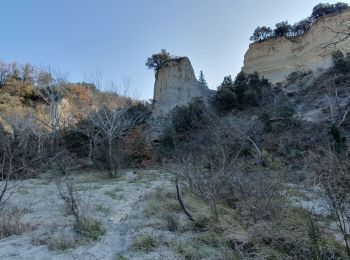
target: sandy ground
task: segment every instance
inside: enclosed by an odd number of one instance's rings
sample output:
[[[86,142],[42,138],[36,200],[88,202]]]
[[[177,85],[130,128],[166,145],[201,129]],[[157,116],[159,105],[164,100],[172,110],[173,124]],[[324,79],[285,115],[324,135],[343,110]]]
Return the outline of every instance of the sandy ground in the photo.
[[[0,240],[0,259],[49,259],[118,259],[122,260],[131,259],[185,259],[183,250],[189,250],[195,259],[223,259],[218,249],[206,245],[206,243],[198,245],[192,243],[199,235],[191,229],[183,227],[181,232],[173,232],[169,231],[164,213],[168,214],[168,208],[163,212],[158,208],[163,207],[160,201],[165,201],[164,193],[159,193],[159,190],[167,191],[170,196],[175,196],[175,189],[170,176],[157,170],[140,170],[126,172],[116,179],[108,179],[104,173],[91,173],[75,174],[74,177],[77,196],[80,200],[81,205],[85,205],[89,216],[101,222],[106,232],[96,241],[85,241],[74,230],[74,218],[68,214],[64,203],[60,197],[55,181],[49,178],[42,178],[22,181],[17,183],[9,202],[10,206],[14,206],[25,211],[20,221],[32,227],[21,234],[5,238]],[[330,213],[325,209],[324,202],[315,191],[311,192],[291,184],[292,188],[302,195],[296,196],[295,204],[325,217]],[[135,249],[133,245],[136,239],[147,236],[155,237],[157,242],[150,252]],[[331,222],[330,232],[341,241],[335,222]],[[52,248],[58,241],[68,241],[68,248]],[[181,210],[178,214],[181,223],[188,222]],[[183,249],[174,249],[174,243],[182,245]],[[178,206],[175,198],[174,203]]]
[[[35,179],[22,181],[11,198],[10,203],[20,208],[25,208],[26,212],[22,218],[22,223],[28,223],[35,228],[20,235],[13,236],[0,240],[0,259],[112,259],[176,259],[180,257],[163,247],[158,248],[149,253],[136,251],[131,247],[135,238],[142,234],[163,235],[167,234],[157,234],[157,230],[152,229],[152,225],[146,225],[150,220],[143,215],[143,210],[147,202],[145,198],[158,187],[171,187],[170,176],[149,170],[135,173],[131,172],[125,173],[118,179],[111,180],[99,178],[94,174],[83,174],[75,176],[79,195],[85,205],[89,205],[90,215],[102,223],[106,232],[98,241],[86,242],[65,251],[54,250],[50,249],[47,242],[48,238],[58,240],[65,238],[74,240],[76,235],[73,230],[74,218],[66,213],[64,204],[58,195],[58,191],[55,182],[44,179]]]

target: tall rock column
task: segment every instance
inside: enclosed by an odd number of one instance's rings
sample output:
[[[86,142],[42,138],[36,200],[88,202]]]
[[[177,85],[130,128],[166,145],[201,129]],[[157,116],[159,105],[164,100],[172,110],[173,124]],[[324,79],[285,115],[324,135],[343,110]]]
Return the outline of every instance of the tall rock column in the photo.
[[[194,71],[190,61],[187,57],[180,57],[182,58],[173,59],[167,62],[157,71],[154,89],[154,106],[153,115],[156,117],[164,116],[170,112],[174,107],[183,105],[189,102],[194,97],[200,97],[207,98],[212,91],[205,86],[204,86],[196,79]]]

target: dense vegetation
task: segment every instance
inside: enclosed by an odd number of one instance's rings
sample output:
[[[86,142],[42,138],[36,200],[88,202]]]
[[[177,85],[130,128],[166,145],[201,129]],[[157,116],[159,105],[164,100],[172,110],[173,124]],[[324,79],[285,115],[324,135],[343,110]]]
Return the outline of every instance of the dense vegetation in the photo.
[[[232,237],[231,243],[242,243],[246,247],[238,249],[242,258],[283,259],[342,259],[350,256],[347,224],[350,220],[348,208],[350,201],[350,179],[348,149],[349,132],[347,86],[350,81],[349,59],[339,50],[333,53],[333,67],[316,77],[309,84],[304,81],[311,73],[299,72],[289,76],[285,86],[280,85],[279,89],[273,88],[269,82],[257,74],[247,75],[241,72],[234,81],[229,76],[224,79],[217,92],[210,102],[195,98],[188,104],[174,109],[161,137],[159,151],[162,157],[175,164],[171,171],[176,178],[178,184],[189,197],[178,197],[189,220],[193,221],[198,230],[215,230],[213,236],[220,240],[229,233]],[[323,198],[330,213],[328,217],[337,223],[342,238],[340,243],[334,239],[325,226],[323,218],[311,209],[301,206],[301,202],[292,203],[295,190],[288,187],[291,183],[312,189],[320,186],[319,198]],[[311,105],[314,99],[328,100],[324,105],[324,114],[320,123],[312,123],[298,117],[295,110],[296,104],[305,103]],[[286,95],[281,89],[302,83],[300,93],[293,94],[292,98]],[[194,209],[193,198],[200,201],[209,209],[210,214]],[[243,232],[245,238],[230,233],[231,225]]]
[[[293,25],[291,25],[286,21],[281,22],[276,24],[274,29],[264,26],[256,28],[253,34],[250,38],[251,41],[256,42],[260,42],[271,38],[282,37],[293,37],[301,35],[308,31],[315,22],[322,17],[330,14],[339,13],[348,8],[348,4],[340,2],[335,4],[319,4],[314,7],[311,16],[298,22]]]
[[[311,72],[295,72],[288,77],[285,83],[276,87],[257,73],[249,74],[239,73],[234,80],[229,76],[225,77],[216,94],[208,101],[197,97],[185,105],[174,108],[165,121],[159,144],[150,144],[148,136],[150,105],[119,95],[113,91],[101,91],[101,81],[89,83],[69,83],[60,75],[49,70],[38,69],[30,65],[1,64],[0,116],[0,213],[5,211],[3,206],[10,195],[7,184],[12,180],[33,177],[43,174],[65,176],[62,181],[57,183],[59,194],[74,222],[74,232],[88,241],[96,240],[105,233],[103,225],[87,215],[77,197],[72,179],[68,178],[72,169],[92,168],[107,178],[119,177],[120,169],[130,167],[162,166],[167,173],[171,172],[174,187],[163,193],[157,191],[158,201],[147,210],[149,217],[156,213],[166,223],[166,227],[157,224],[155,228],[178,235],[185,230],[197,235],[196,239],[188,238],[175,244],[166,243],[185,258],[198,259],[212,255],[203,253],[201,249],[209,245],[221,253],[217,258],[236,259],[345,259],[350,256],[349,240],[350,162],[348,153],[350,128],[348,117],[349,108],[350,60],[340,50],[333,53],[333,67],[310,80]],[[135,250],[152,251],[157,245],[157,240],[150,233],[135,240],[132,246]],[[304,205],[311,194],[327,206],[327,216]],[[317,121],[307,120],[297,113],[302,106],[323,112]],[[156,70],[171,56],[164,51],[163,55],[150,57],[148,66]],[[292,86],[302,86],[293,93],[285,91]],[[200,72],[200,82],[206,86],[204,74]],[[16,230],[0,236],[16,235]],[[336,224],[337,228],[330,231],[330,223]],[[195,250],[190,247],[197,242]],[[336,232],[337,240],[332,232]]]
[[[212,101],[214,107],[220,112],[227,112],[235,108],[255,107],[260,106],[270,101],[272,93],[272,88],[271,84],[267,80],[260,76],[256,73],[247,75],[241,71],[236,78],[234,82],[230,76],[225,77]]]
[[[1,168],[3,179],[15,176],[17,169],[23,176],[36,175],[42,167],[46,168],[46,162],[52,158],[63,160],[75,157],[80,158],[87,157],[89,165],[107,169],[111,174],[116,173],[117,167],[121,167],[122,161],[113,157],[118,154],[118,158],[123,158],[125,153],[134,158],[133,162],[128,158],[128,163],[141,163],[135,154],[141,154],[142,150],[133,150],[134,141],[143,143],[139,128],[143,123],[149,114],[149,109],[147,105],[119,95],[115,92],[104,92],[96,88],[97,84],[87,83],[69,83],[60,75],[48,70],[38,69],[31,65],[1,64],[0,69],[1,78],[0,95],[0,136],[1,146],[0,155],[3,163]]]

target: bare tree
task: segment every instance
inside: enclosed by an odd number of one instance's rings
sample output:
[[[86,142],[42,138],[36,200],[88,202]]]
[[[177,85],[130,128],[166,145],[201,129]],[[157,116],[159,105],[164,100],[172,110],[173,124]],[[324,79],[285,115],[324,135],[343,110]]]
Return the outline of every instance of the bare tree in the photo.
[[[135,127],[144,121],[145,117],[144,113],[133,113],[130,108],[117,107],[113,108],[108,108],[106,105],[102,104],[99,107],[97,112],[90,115],[90,119],[92,124],[94,125],[102,139],[106,141],[107,145],[106,151],[108,160],[108,168],[111,174],[113,170],[116,171],[115,167],[113,155],[115,151],[114,148],[114,141],[119,138],[131,129]]]
[[[172,169],[172,173],[176,176],[176,185],[178,190],[180,184],[184,186],[185,190],[208,203],[212,211],[215,218],[219,219],[218,205],[226,201],[234,201],[239,200],[250,212],[250,216],[255,219],[258,216],[274,214],[275,206],[269,209],[280,195],[279,190],[280,182],[277,178],[272,182],[271,174],[260,165],[262,158],[262,153],[250,133],[251,129],[243,130],[228,122],[213,118],[207,121],[214,124],[205,132],[203,138],[188,140],[184,148],[180,147],[176,153],[178,156],[178,165]],[[250,144],[256,157],[246,164],[240,157],[242,150]],[[187,214],[185,209],[181,205],[189,219],[194,218]],[[184,205],[181,196],[179,202]]]
[[[135,88],[134,87],[134,83],[131,78],[127,77],[124,77],[121,82],[121,88],[120,93],[122,93],[122,96],[129,98],[134,101],[138,99],[139,95],[139,94]]]
[[[55,150],[57,135],[62,125],[62,115],[60,109],[60,105],[63,98],[64,91],[64,87],[66,84],[65,76],[64,78],[59,72],[55,72],[50,69],[47,71],[42,71],[39,75],[38,83],[40,88],[44,91],[44,98],[48,105],[49,115],[49,120],[50,121],[46,122],[50,130],[50,139],[51,153],[53,154]]]
[[[32,170],[30,167],[31,163],[35,160],[31,158],[30,152],[26,149],[29,141],[28,134],[24,134],[16,138],[10,137],[3,137],[0,142],[0,205],[5,202],[11,197],[15,183],[14,181],[10,184],[10,180],[20,179],[25,172],[31,172]]]
[[[82,218],[83,218],[83,214],[81,211],[80,204],[77,198],[76,197],[74,189],[74,178],[71,176],[65,176],[66,179],[63,181],[59,179],[56,180],[56,186],[58,190],[60,198],[64,201],[66,206],[67,206],[69,212],[74,216],[75,220],[78,225],[81,224]]]
[[[127,132],[142,123],[145,119],[147,115],[144,111],[137,111],[133,109],[134,103],[130,97],[120,96],[117,91],[117,84],[111,83],[107,86],[103,86],[104,84],[102,80],[103,74],[101,71],[95,70],[90,77],[97,89],[96,98],[97,103],[95,108],[90,110],[88,114],[88,119],[92,127],[85,132],[85,135],[90,139],[89,144],[90,150],[94,144],[95,145],[104,141],[107,145],[107,149],[105,149],[108,166],[109,174],[116,173],[116,161],[114,157],[116,152],[115,148],[117,140]],[[124,88],[125,94],[130,94],[131,80],[124,80],[123,86]],[[106,91],[102,93],[102,89]],[[89,153],[90,155],[92,150],[91,149]]]
[[[76,181],[72,175],[69,168],[62,162],[58,162],[60,169],[65,177],[56,179],[56,186],[58,190],[59,196],[63,201],[68,211],[75,219],[74,230],[79,234],[90,240],[96,240],[106,232],[101,222],[91,217],[89,213],[91,205],[90,205],[88,197],[86,193],[82,194],[79,194],[75,186]]]
[[[10,188],[9,186],[9,182],[10,178],[13,173],[12,165],[13,157],[11,151],[10,153],[9,144],[4,142],[3,141],[2,148],[2,158],[0,171],[1,175],[0,184],[0,207],[9,197],[8,192]],[[7,195],[7,197],[4,196]]]
[[[4,85],[5,85],[5,84],[8,79],[10,75],[10,69],[8,65],[4,63],[1,62],[0,65],[0,87]]]
[[[329,120],[328,118],[329,123],[333,126],[340,127],[345,121],[349,112],[350,108],[350,107],[346,107],[345,111],[340,103],[338,93],[338,89],[335,83],[335,78],[333,78],[331,82],[331,85],[328,90],[329,94],[326,94],[326,99],[329,107],[330,115]]]
[[[306,165],[316,174],[313,180],[313,185],[319,186],[322,190],[323,195],[326,200],[328,208],[334,217],[338,225],[340,231],[343,236],[344,243],[346,248],[346,253],[350,259],[350,213],[349,209],[350,205],[350,160],[346,155],[335,152],[329,147],[326,149],[319,147],[310,153],[306,161]]]
[[[74,131],[83,135],[88,139],[88,151],[89,149],[88,156],[88,161],[89,165],[93,165],[93,161],[94,151],[96,150],[96,146],[98,142],[98,139],[99,133],[96,128],[94,124],[93,125],[91,120],[94,116],[91,114],[94,113],[90,111],[89,113],[88,111],[88,118],[82,120],[78,123],[74,129]]]

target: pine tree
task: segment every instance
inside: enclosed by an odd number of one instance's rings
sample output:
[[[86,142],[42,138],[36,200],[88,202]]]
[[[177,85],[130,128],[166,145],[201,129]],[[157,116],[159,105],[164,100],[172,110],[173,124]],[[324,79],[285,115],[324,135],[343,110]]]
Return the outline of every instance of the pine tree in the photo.
[[[208,85],[205,79],[203,71],[200,71],[199,80],[199,81],[203,86],[208,87]]]

